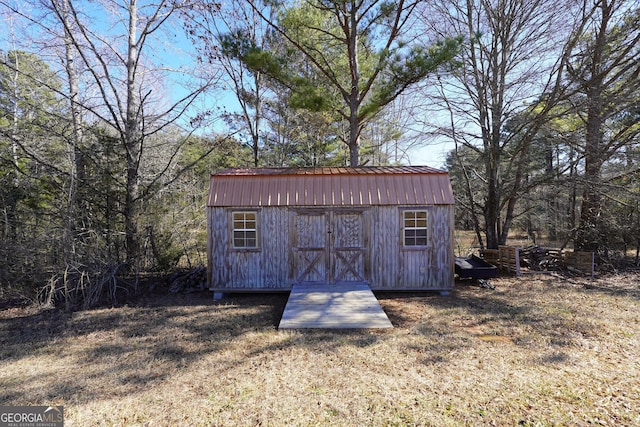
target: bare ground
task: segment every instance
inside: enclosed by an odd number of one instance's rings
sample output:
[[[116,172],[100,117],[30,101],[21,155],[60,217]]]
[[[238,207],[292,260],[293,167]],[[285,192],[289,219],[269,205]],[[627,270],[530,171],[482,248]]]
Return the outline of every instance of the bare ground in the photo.
[[[460,283],[449,297],[432,294],[378,294],[379,300],[395,327],[391,330],[317,330],[277,331],[287,295],[235,295],[219,302],[213,302],[209,293],[185,295],[151,295],[123,307],[100,309],[69,314],[60,311],[11,308],[0,311],[0,405],[64,405],[66,426],[114,425],[182,426],[322,425],[359,426],[594,425],[629,426],[640,424],[640,273],[630,273],[594,279],[535,276],[494,279],[495,291]]]

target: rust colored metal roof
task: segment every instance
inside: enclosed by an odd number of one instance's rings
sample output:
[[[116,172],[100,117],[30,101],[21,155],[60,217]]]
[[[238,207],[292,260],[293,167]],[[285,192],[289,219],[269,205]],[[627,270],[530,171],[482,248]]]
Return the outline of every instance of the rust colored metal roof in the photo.
[[[448,175],[445,171],[423,166],[400,166],[398,167],[332,167],[310,168],[270,168],[230,169],[211,175],[210,189],[207,206],[219,207],[314,206],[428,205],[438,205],[455,204]]]

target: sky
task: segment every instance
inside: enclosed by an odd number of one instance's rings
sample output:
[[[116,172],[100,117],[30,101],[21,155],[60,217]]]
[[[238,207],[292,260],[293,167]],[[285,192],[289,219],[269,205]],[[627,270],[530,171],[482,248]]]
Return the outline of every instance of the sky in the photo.
[[[418,165],[424,165],[440,169],[444,169],[444,165],[446,160],[447,154],[454,149],[453,144],[447,141],[440,142],[435,142],[427,143],[425,146],[413,149],[411,156],[411,163],[413,166]]]

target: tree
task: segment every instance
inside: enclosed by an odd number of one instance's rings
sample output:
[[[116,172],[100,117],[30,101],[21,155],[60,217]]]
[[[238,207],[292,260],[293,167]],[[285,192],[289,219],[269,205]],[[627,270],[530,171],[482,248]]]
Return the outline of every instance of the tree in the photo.
[[[474,168],[472,177],[470,171],[464,172],[467,188],[464,193],[481,246],[480,227],[484,231],[487,248],[497,248],[499,244],[504,244],[511,226],[519,197],[526,191],[525,181],[529,150],[538,130],[549,118],[555,104],[561,99],[562,87],[558,84],[564,56],[555,39],[560,18],[557,7],[544,0],[530,0],[466,1],[450,0],[432,7],[425,21],[438,35],[452,30],[465,35],[471,41],[462,48],[460,67],[447,74],[438,76],[438,85],[427,93],[442,114],[433,114],[436,118],[440,117],[441,123],[431,123],[437,136],[450,139],[455,143],[457,153],[467,148],[476,152],[478,162]],[[482,180],[484,187],[481,201],[472,187],[472,180]],[[512,122],[512,129],[505,133],[506,122],[517,116],[518,120]],[[466,163],[460,161],[459,165],[464,168]],[[507,181],[506,169],[511,175]]]
[[[61,194],[60,187],[64,178],[58,166],[63,159],[63,146],[57,137],[63,128],[63,124],[58,115],[62,103],[56,92],[62,85],[53,70],[38,56],[21,50],[0,52],[0,203],[2,209],[0,237],[0,255],[2,259],[0,270],[0,285],[13,282],[15,287],[28,288],[40,278],[50,259],[56,257],[56,251],[42,251],[42,246],[32,243],[45,241],[54,244],[59,251],[60,245],[56,243],[58,223],[50,219],[50,214],[57,209]],[[42,229],[41,223],[48,223],[48,232]]]
[[[450,62],[458,52],[461,42],[461,38],[445,38],[432,46],[408,45],[402,39],[412,22],[413,13],[421,2],[400,0],[391,2],[378,0],[357,1],[321,0],[310,0],[300,4],[279,6],[278,13],[267,16],[253,0],[249,2],[259,16],[287,43],[292,51],[304,57],[308,68],[303,70],[289,68],[278,52],[268,51],[246,40],[238,44],[238,56],[250,69],[261,72],[280,82],[291,90],[297,105],[318,111],[332,111],[348,124],[346,136],[339,135],[349,150],[349,164],[358,165],[360,161],[360,137],[365,126],[383,108],[398,97],[404,90],[420,81],[439,67]],[[310,69],[314,78],[308,78]]]
[[[212,74],[218,73],[220,68],[225,77],[220,80],[223,88],[234,93],[240,108],[239,112],[225,111],[226,122],[241,135],[248,134],[248,143],[244,143],[251,148],[253,153],[253,164],[256,168],[259,164],[265,99],[268,89],[263,74],[259,71],[250,71],[238,59],[234,49],[238,39],[267,50],[270,40],[268,29],[255,10],[242,0],[233,0],[223,4],[213,4],[209,2],[195,2],[188,8],[183,9],[187,33],[194,42],[199,53],[199,62]],[[260,12],[269,14],[266,5]]]
[[[315,112],[290,106],[288,94],[276,90],[276,98],[265,103],[266,135],[263,156],[263,164],[272,166],[303,167],[332,166],[344,164],[344,157],[341,145],[335,136],[335,124],[330,114],[323,112]]]
[[[76,232],[76,211],[81,211],[77,205],[78,187],[78,182],[83,179],[82,172],[83,168],[81,151],[84,144],[84,131],[79,92],[80,88],[80,78],[75,59],[76,53],[73,45],[71,17],[69,11],[70,5],[68,0],[51,0],[59,12],[59,18],[63,24],[64,59],[63,63],[66,74],[68,89],[68,101],[72,127],[69,148],[69,172],[66,220],[63,237],[62,248],[64,255],[65,264],[70,264],[75,254]]]
[[[166,167],[160,169],[155,176],[148,177],[143,181],[143,160],[150,138],[181,119],[197,96],[209,85],[208,80],[188,91],[171,103],[165,103],[160,90],[161,74],[151,61],[147,51],[158,48],[157,37],[178,9],[182,7],[181,3],[162,0],[154,3],[125,0],[118,2],[97,2],[91,16],[82,13],[72,1],[60,0],[50,2],[50,9],[64,30],[65,46],[76,52],[78,60],[84,64],[88,77],[87,87],[97,92],[97,101],[81,103],[81,110],[111,129],[123,148],[125,157],[125,200],[123,209],[125,226],[126,261],[130,268],[135,268],[140,249],[139,236],[139,225],[142,202],[152,195],[161,175],[167,172],[179,149],[179,143],[166,160]],[[97,16],[112,16],[117,17],[112,28],[100,23]]]
[[[242,146],[239,141],[226,136],[202,137],[192,135],[184,144],[177,159],[176,167],[185,170],[170,186],[166,186],[151,200],[145,202],[145,211],[148,218],[145,226],[146,242],[144,256],[155,271],[168,271],[179,265],[191,268],[206,264],[206,242],[207,219],[202,208],[203,197],[207,192],[211,173],[227,168],[236,167],[249,167],[253,164],[250,147]]]
[[[630,144],[637,141],[640,130],[637,111],[638,93],[640,88],[640,12],[635,2],[622,0],[602,0],[593,3],[583,9],[583,26],[573,34],[575,42],[571,51],[568,72],[569,84],[578,94],[574,99],[575,111],[584,124],[584,139],[580,149],[584,156],[584,182],[580,218],[575,240],[576,249],[596,252],[602,248],[605,238],[602,219],[603,210],[602,197],[604,190],[602,173],[606,162]]]

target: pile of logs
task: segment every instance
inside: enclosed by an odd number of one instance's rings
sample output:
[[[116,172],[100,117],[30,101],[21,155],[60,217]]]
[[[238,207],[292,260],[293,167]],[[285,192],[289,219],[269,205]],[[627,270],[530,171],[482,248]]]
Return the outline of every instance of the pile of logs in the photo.
[[[174,293],[185,293],[198,292],[207,289],[207,272],[205,267],[198,267],[191,270],[182,270],[172,274],[167,277],[167,281],[169,284],[169,292]]]
[[[526,268],[530,271],[567,271],[577,274],[588,274],[593,277],[595,275],[596,259],[593,252],[580,252],[582,251],[565,252],[561,249],[552,249],[534,245],[522,248],[518,248],[509,246],[499,246],[499,249],[486,249],[481,252],[483,259],[503,270],[514,271],[516,275],[520,275],[520,267]]]
[[[560,270],[563,263],[561,250],[545,248],[535,245],[519,249],[520,262],[522,266],[527,267],[532,270],[543,270],[545,271]]]

